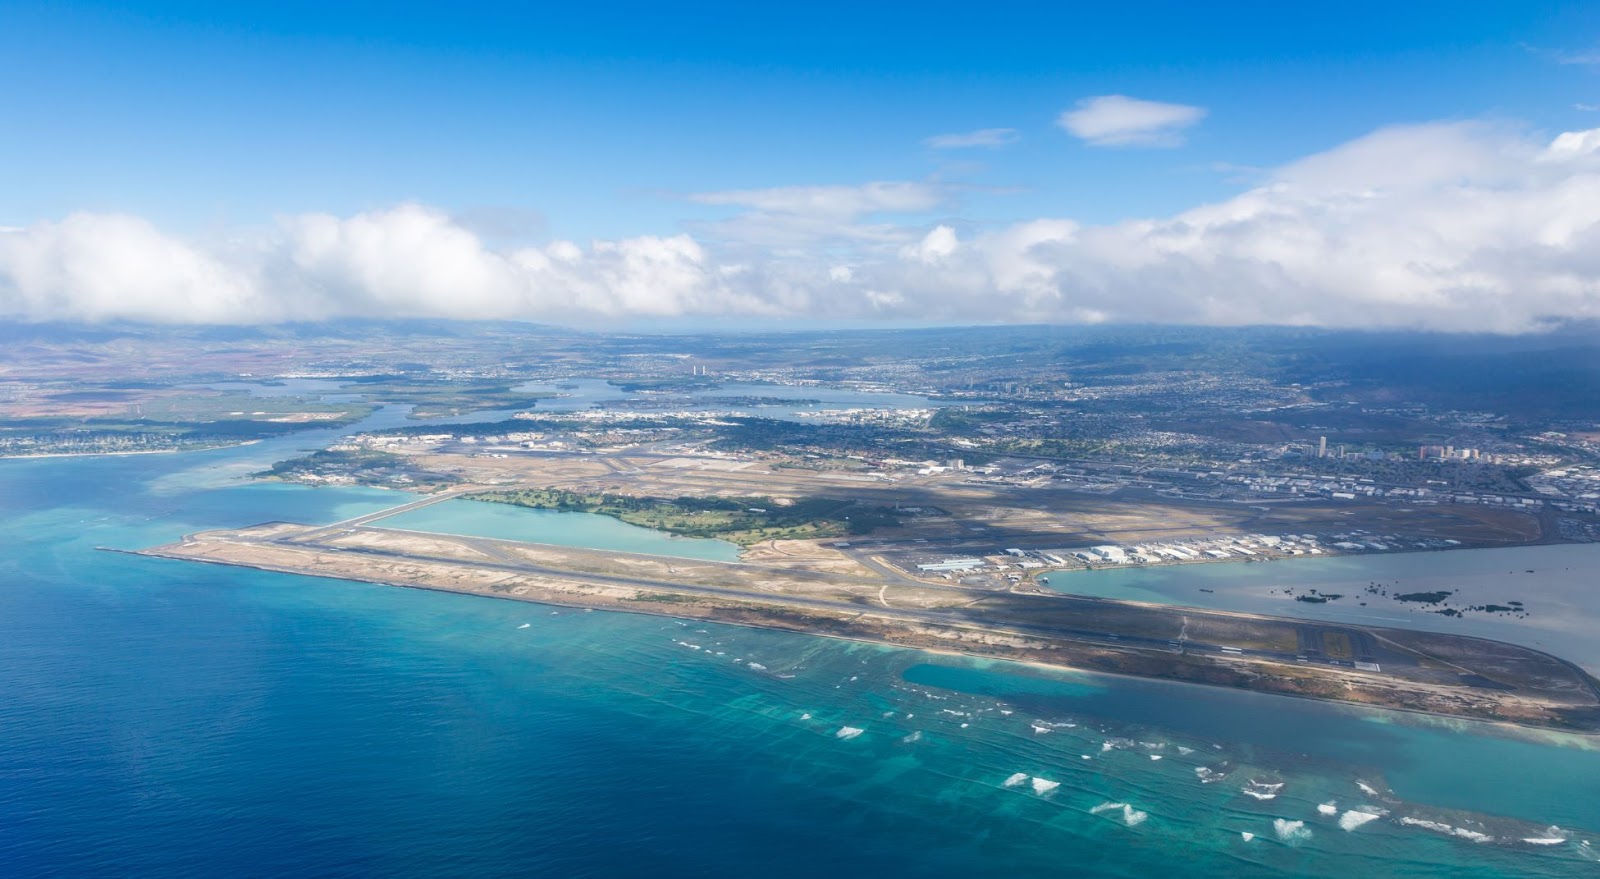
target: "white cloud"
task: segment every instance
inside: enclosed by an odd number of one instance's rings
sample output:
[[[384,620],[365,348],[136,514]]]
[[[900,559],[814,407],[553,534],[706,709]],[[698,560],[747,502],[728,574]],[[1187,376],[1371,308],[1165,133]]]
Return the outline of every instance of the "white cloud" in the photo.
[[[852,217],[864,214],[917,212],[931,209],[944,200],[944,191],[932,184],[917,182],[874,182],[861,185],[799,186],[749,190],[710,192],[689,195],[691,201],[708,205],[727,205],[751,208],[765,212]]]
[[[746,208],[744,212],[720,220],[695,224],[693,228],[709,240],[728,247],[753,248],[800,257],[827,248],[873,246],[893,247],[905,243],[914,233],[877,218],[887,215],[924,214],[948,201],[948,189],[938,184],[912,181],[890,181],[853,185],[800,186],[700,193],[688,196],[689,200],[700,204]]]
[[[1082,99],[1073,110],[1063,111],[1057,123],[1071,134],[1095,146],[1126,146],[1171,147],[1183,144],[1183,131],[1201,121],[1208,111],[1201,107],[1136,99],[1121,95],[1107,95]]]
[[[942,262],[954,254],[960,245],[953,228],[945,225],[938,225],[924,236],[918,243],[904,247],[900,252],[902,259],[911,260],[931,265]]]
[[[1011,128],[990,128],[961,133],[941,134],[924,139],[924,145],[934,149],[997,148],[1012,144],[1020,140],[1020,133]]]
[[[794,236],[778,247],[681,234],[498,249],[445,212],[414,204],[345,217],[316,214],[286,217],[270,228],[205,241],[171,235],[136,217],[86,213],[0,232],[0,318],[238,323],[347,316],[509,318],[612,324],[630,318],[672,316],[838,317],[978,321],[1144,321],[1205,324],[1276,324],[1521,331],[1561,318],[1600,318],[1600,129],[1535,139],[1511,128],[1477,123],[1442,123],[1385,129],[1261,174],[1256,184],[1231,198],[1166,216],[1090,226],[1065,218],[1042,218],[966,233],[930,220],[861,223],[863,216],[932,210],[944,193],[922,184],[790,188],[707,195],[716,202],[749,209],[728,223],[789,223]]]
[[[1554,51],[1554,56],[1558,63],[1565,65],[1592,66],[1600,65],[1600,49],[1577,51]]]

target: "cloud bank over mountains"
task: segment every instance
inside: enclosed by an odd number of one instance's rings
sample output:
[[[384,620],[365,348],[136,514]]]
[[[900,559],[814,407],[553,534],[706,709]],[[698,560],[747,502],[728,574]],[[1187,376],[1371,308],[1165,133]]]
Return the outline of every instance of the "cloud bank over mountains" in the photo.
[[[1252,190],[1173,215],[1097,225],[1042,217],[987,229],[946,220],[960,191],[935,183],[897,182],[702,193],[689,201],[731,209],[733,216],[678,234],[495,249],[446,211],[412,203],[345,217],[311,213],[280,218],[273,226],[199,239],[176,236],[134,216],[88,212],[0,232],[0,317],[27,320],[132,320],[181,323],[246,323],[364,316],[526,319],[590,324],[662,317],[822,318],[992,322],[1155,322],[1524,331],[1553,320],[1600,317],[1600,129],[1540,140],[1508,127],[1471,121],[1387,128],[1271,171]],[[1080,137],[1122,138],[1108,122]]]

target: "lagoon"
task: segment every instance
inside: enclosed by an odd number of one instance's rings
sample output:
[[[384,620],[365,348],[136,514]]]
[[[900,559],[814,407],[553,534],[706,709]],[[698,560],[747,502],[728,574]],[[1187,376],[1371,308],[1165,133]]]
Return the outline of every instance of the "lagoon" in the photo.
[[[740,547],[724,540],[682,537],[634,525],[601,514],[524,508],[513,505],[466,499],[451,499],[380,520],[373,524],[382,527],[576,547],[598,550],[656,555],[688,559],[729,562],[738,562]]]
[[[1049,574],[1049,588],[1059,592],[1225,610],[1438,631],[1503,640],[1545,650],[1584,666],[1592,674],[1600,674],[1600,579],[1600,544],[1559,545],[1282,559],[1269,562],[1230,562],[1103,569]],[[1441,607],[1395,601],[1394,593],[1451,591],[1450,607],[1523,602],[1527,617],[1469,611],[1457,618],[1436,613]],[[1311,589],[1343,596],[1324,604],[1294,600]],[[1389,595],[1368,594],[1367,589],[1375,584]]]

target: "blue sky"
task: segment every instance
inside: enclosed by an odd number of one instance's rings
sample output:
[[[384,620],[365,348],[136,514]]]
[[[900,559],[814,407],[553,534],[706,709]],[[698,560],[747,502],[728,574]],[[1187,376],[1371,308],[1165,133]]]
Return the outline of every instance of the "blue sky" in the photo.
[[[0,225],[22,229],[83,213],[137,217],[186,242],[313,212],[345,218],[411,203],[448,215],[488,248],[685,234],[711,247],[760,205],[699,194],[908,181],[938,188],[934,203],[825,217],[919,233],[947,225],[960,239],[1044,217],[1097,225],[1174,215],[1239,196],[1288,165],[1393,126],[1470,122],[1506,127],[1532,143],[1599,125],[1600,89],[1600,5],[1592,3],[1088,4],[925,3],[911,4],[605,4],[598,10],[528,4],[9,3],[0,8],[0,102]],[[1106,95],[1195,109],[1196,119],[1151,142],[1097,144],[1066,129],[1061,114]],[[1006,128],[1001,147],[934,148],[929,138]],[[757,238],[761,247],[838,252],[839,242]],[[749,241],[741,238],[729,259],[750,263]]]

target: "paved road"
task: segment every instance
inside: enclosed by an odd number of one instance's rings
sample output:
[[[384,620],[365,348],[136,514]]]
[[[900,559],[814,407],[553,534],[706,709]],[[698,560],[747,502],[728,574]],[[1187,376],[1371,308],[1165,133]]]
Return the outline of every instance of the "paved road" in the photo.
[[[430,495],[398,506],[359,516],[308,531],[292,537],[282,539],[277,542],[291,544],[317,543],[343,531],[352,530],[369,523],[455,498],[467,493],[482,490],[479,486],[463,486]]]

